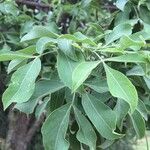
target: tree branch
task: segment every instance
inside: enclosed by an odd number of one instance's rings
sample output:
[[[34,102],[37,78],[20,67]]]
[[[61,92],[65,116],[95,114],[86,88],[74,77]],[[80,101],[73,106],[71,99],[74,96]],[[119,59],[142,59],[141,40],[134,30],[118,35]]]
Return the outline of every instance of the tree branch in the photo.
[[[33,2],[34,1],[20,0],[16,0],[16,3],[19,4],[20,4],[33,7],[38,7],[44,9],[49,9],[47,10],[51,9],[50,6],[43,3]]]

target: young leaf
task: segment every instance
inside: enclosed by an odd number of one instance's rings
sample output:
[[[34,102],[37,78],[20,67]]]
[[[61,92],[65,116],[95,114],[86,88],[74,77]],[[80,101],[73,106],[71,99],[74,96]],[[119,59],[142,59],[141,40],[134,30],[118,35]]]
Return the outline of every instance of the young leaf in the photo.
[[[10,104],[14,102],[18,103],[22,103],[28,101],[32,94],[33,94],[35,85],[35,81],[37,77],[38,76],[41,69],[41,62],[39,58],[37,58],[30,62],[30,63],[23,66],[16,71],[13,75],[11,79],[11,82],[9,86],[4,93],[2,98],[4,109],[6,109]]]
[[[96,139],[97,139],[94,129],[93,129],[91,124],[90,123],[86,118],[85,116],[81,114],[81,113],[78,109],[74,107],[74,109],[75,117],[79,127],[79,129],[76,136],[77,136],[77,138],[80,142],[85,144],[89,146],[90,150],[95,150],[96,148]]]
[[[131,110],[132,114],[133,113],[137,106],[138,102],[138,97],[137,92],[135,87],[131,82],[125,75],[120,72],[109,67],[108,65],[104,64],[104,66],[106,73],[108,86],[111,94],[115,97],[117,97],[124,100],[128,103],[129,103]]]
[[[44,123],[42,127],[43,142],[44,144],[45,150],[61,150],[59,149],[68,150],[69,148],[69,144],[65,137],[67,130],[69,121],[70,111],[70,104],[67,104],[57,109],[49,115],[45,122]]]
[[[145,134],[146,127],[145,126],[145,122],[143,118],[140,113],[139,113],[136,109],[132,115],[130,115],[133,125],[134,128],[138,137],[139,138],[143,138]]]
[[[72,90],[75,91],[79,88],[79,87],[87,78],[90,74],[93,69],[100,63],[100,61],[96,61],[94,62],[81,62],[74,70],[72,74]]]
[[[43,52],[47,47],[48,46],[50,46],[54,44],[55,43],[57,43],[57,40],[52,38],[47,37],[43,37],[39,39],[36,44],[36,49],[37,53],[42,54]]]
[[[24,36],[22,37],[21,42],[23,42],[35,39],[45,36],[52,38],[56,38],[59,36],[57,34],[51,31],[47,28],[43,26],[35,26],[31,31]]]
[[[98,100],[93,96],[89,94],[84,94],[82,97],[82,104],[85,111],[87,115],[95,127],[101,135],[107,139],[112,140],[117,139],[122,137],[124,135],[121,135],[115,132],[114,131],[116,127],[116,122],[117,120],[115,112],[113,111],[106,105],[99,100]]]

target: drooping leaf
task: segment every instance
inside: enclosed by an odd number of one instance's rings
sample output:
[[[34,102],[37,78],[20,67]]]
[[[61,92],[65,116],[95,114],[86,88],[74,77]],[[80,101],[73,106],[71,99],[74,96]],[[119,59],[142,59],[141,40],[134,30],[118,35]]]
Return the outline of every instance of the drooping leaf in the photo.
[[[37,58],[30,62],[30,63],[23,66],[16,71],[13,75],[11,79],[11,82],[9,86],[4,93],[2,98],[4,109],[6,109],[10,104],[14,102],[18,103],[22,103],[28,101],[29,99],[32,95],[34,91],[35,83],[35,81],[37,77],[38,76],[41,69],[41,62],[39,58]]]
[[[36,44],[36,49],[37,53],[42,54],[43,52],[47,47],[48,46],[50,46],[54,44],[55,43],[57,43],[57,40],[52,38],[47,37],[43,37],[39,39]]]
[[[101,135],[107,139],[112,140],[117,139],[122,137],[124,135],[121,135],[115,132],[114,131],[116,127],[116,122],[117,120],[115,112],[113,111],[106,105],[99,100],[98,100],[93,96],[89,94],[84,94],[82,97],[82,104],[85,111],[87,115],[97,130]]]
[[[67,130],[69,122],[70,108],[70,104],[67,104],[57,109],[49,115],[45,122],[44,123],[42,127],[43,142],[45,149],[46,150],[58,150],[62,149],[64,150],[68,150],[69,146],[69,144],[65,137]]]
[[[76,61],[77,59],[77,58],[74,47],[72,45],[72,40],[64,39],[59,38],[58,41],[58,46],[61,51],[67,56]]]
[[[65,88],[62,89],[58,90],[60,91],[57,91],[51,95],[51,99],[49,108],[51,112],[52,111],[53,111],[63,105],[63,104],[65,100]]]
[[[104,66],[106,73],[108,86],[111,94],[115,97],[117,97],[124,100],[130,105],[131,111],[133,113],[137,106],[138,102],[138,97],[137,92],[135,87],[131,82],[125,75],[120,72],[109,67],[108,65],[104,64]]]
[[[94,129],[93,129],[91,124],[90,123],[82,113],[81,115],[81,113],[75,106],[74,109],[75,117],[79,127],[79,129],[76,136],[77,138],[80,142],[85,144],[89,146],[90,150],[95,150],[96,148],[96,139],[97,139]]]
[[[57,34],[51,31],[49,31],[51,30],[46,27],[42,26],[35,26],[31,31],[21,38],[21,42],[23,42],[35,39],[40,38],[44,36],[46,36],[52,38],[56,38],[59,36]]]
[[[142,100],[139,100],[138,103],[137,110],[146,121],[148,120],[148,112],[144,103]]]
[[[145,73],[143,69],[140,65],[137,65],[133,67],[133,68],[128,71],[127,71],[126,75],[129,76],[144,76],[145,74]]]
[[[45,101],[41,101],[43,102],[37,106],[35,112],[35,117],[39,119],[42,114],[46,108],[47,105],[50,100],[50,97],[47,97],[43,100]]]
[[[117,103],[114,109],[115,112],[117,117],[117,125],[120,130],[122,130],[122,126],[123,120],[127,114],[129,110],[130,107],[129,107],[128,103],[120,99],[119,100],[118,98]]]
[[[104,93],[109,91],[108,88],[107,81],[104,79],[100,80],[102,79],[93,79],[93,80],[85,82],[84,85],[88,86],[89,87],[99,93]]]
[[[93,69],[101,62],[99,61],[94,61],[96,62],[92,61],[94,62],[81,62],[74,70],[72,76],[72,90],[75,91],[79,88],[81,84],[85,81],[90,74]]]
[[[143,118],[140,113],[139,113],[136,109],[132,115],[130,115],[132,122],[134,128],[138,137],[139,138],[143,138],[145,134],[146,127],[145,126],[145,122]]]
[[[38,81],[35,85],[35,90],[32,96],[29,101],[22,103],[19,104],[19,103],[15,105],[15,108],[27,114],[29,114],[33,113],[34,110],[37,104],[40,99],[47,95],[55,92],[63,88],[64,86],[64,84],[62,82],[53,80],[42,80]]]
[[[71,89],[72,85],[72,75],[73,71],[78,64],[80,64],[80,61],[83,61],[83,59],[80,59],[79,62],[74,61],[72,60],[64,54],[63,53],[59,53],[58,55],[57,62],[57,67],[59,75],[60,78],[62,82]]]

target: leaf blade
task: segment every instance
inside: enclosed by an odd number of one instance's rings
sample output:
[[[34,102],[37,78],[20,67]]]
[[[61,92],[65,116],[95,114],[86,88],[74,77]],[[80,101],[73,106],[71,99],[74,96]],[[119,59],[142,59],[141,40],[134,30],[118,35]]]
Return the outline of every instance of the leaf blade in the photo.
[[[128,78],[120,72],[109,67],[108,65],[104,64],[104,66],[106,73],[108,86],[111,94],[115,97],[116,97],[120,98],[124,100],[130,105],[131,110],[132,114],[133,112],[136,108],[138,103],[138,97],[137,92],[134,86]]]
[[[86,79],[90,74],[93,69],[100,63],[100,61],[97,61],[93,62],[83,62],[78,65],[74,70],[72,76],[72,90],[74,91],[78,89],[79,87]]]
[[[35,81],[41,69],[41,62],[39,58],[38,58],[36,59],[35,59],[31,62],[28,64],[23,66],[16,71],[13,75],[11,79],[11,82],[9,86],[4,93],[2,98],[4,109],[5,109],[13,102],[21,103],[22,102],[28,101],[31,96],[32,95],[34,91]],[[31,75],[32,73],[32,77]]]
[[[69,121],[70,109],[70,104],[67,104],[57,109],[52,113],[49,116],[44,123],[42,127],[43,142],[44,144],[45,150],[51,150],[49,149],[58,150],[62,149],[64,150],[68,150],[69,146],[69,144],[67,140],[66,142],[65,135],[67,131]]]
[[[89,94],[84,94],[82,98],[82,104],[85,111],[87,115],[93,124],[101,135],[107,139],[112,140],[122,137],[124,135],[121,135],[115,132],[114,131],[116,127],[116,117],[115,112],[114,112],[107,106],[105,104],[98,100],[93,96]],[[111,118],[110,116],[111,113]]]

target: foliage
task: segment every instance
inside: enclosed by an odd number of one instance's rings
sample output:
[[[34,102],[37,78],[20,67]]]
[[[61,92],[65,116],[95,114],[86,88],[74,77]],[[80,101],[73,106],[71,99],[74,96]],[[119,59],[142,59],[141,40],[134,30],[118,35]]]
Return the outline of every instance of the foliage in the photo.
[[[73,4],[70,1],[64,2],[53,0],[50,5],[54,8],[48,14],[42,11],[36,13],[33,9],[29,9],[24,6],[20,8],[14,3],[10,1],[6,1],[0,4],[1,43],[0,61],[4,63],[8,73],[8,87],[5,91],[2,98],[4,109],[7,109],[12,103],[14,108],[28,114],[34,113],[38,119],[43,112],[47,117],[41,129],[45,150],[52,150],[83,149],[89,147],[90,150],[100,149],[104,149],[110,146],[115,142],[126,136],[130,129],[134,127],[133,137],[143,138],[149,121],[148,116],[150,112],[150,50],[149,52],[150,28],[149,16],[150,10],[150,1],[135,0],[127,1],[117,0],[116,5],[113,10],[108,11],[109,6],[109,2],[105,3],[94,0],[84,0],[78,1]],[[50,4],[46,0],[45,3]]]

